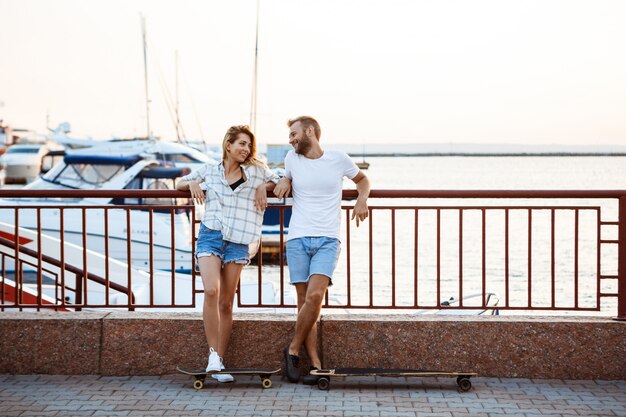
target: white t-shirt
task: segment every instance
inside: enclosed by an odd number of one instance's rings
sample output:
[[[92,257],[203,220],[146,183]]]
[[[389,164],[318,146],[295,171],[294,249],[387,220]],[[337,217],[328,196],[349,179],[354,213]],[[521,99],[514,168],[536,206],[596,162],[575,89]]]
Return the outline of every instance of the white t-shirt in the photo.
[[[326,150],[319,159],[309,159],[290,150],[285,158],[285,175],[292,180],[293,209],[289,227],[288,240],[307,236],[340,238],[341,206],[343,177],[353,178],[358,174],[359,169],[350,157],[344,152],[331,150]]]

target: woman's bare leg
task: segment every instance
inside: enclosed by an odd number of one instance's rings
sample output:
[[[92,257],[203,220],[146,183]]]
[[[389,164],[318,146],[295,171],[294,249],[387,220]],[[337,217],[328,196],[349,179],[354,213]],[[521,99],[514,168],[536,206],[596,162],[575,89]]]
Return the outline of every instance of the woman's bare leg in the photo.
[[[217,351],[220,357],[224,355],[227,349],[232,330],[233,316],[233,305],[235,294],[243,266],[244,265],[231,262],[224,265],[222,272],[222,277],[220,289],[219,303],[220,323],[220,338]]]
[[[219,347],[220,316],[218,307],[220,291],[221,259],[217,256],[200,257],[198,261],[199,267],[204,289],[203,318],[204,328],[207,341],[209,348],[213,348],[217,351]]]

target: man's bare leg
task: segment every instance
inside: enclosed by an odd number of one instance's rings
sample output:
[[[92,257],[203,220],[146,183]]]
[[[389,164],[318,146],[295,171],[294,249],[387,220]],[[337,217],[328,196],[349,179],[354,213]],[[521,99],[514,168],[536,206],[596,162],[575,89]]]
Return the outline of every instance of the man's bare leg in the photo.
[[[289,353],[297,357],[300,348],[310,335],[311,331],[315,325],[320,313],[325,294],[329,284],[329,278],[324,275],[315,274],[310,277],[307,287],[304,304],[299,310],[296,325],[295,335],[289,347]],[[317,345],[316,347],[317,338],[315,333],[315,339],[311,339],[315,346],[314,350],[317,351]],[[319,363],[319,356],[316,361]]]
[[[317,318],[314,324],[305,340],[304,345],[311,365],[321,370],[321,361],[319,357],[318,351],[317,340]],[[307,285],[306,283],[298,283],[300,284],[295,284],[297,295],[298,312],[300,311],[304,304],[306,299]]]

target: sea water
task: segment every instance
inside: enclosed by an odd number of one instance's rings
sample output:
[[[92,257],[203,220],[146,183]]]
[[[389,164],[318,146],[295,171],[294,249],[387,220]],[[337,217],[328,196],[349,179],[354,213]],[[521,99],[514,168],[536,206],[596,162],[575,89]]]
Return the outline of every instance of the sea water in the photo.
[[[508,268],[505,264],[505,210],[463,210],[461,221],[459,209],[441,210],[438,215],[436,209],[420,209],[417,220],[419,232],[416,246],[415,232],[416,216],[414,210],[396,211],[393,229],[391,211],[374,209],[371,219],[358,228],[352,223],[350,230],[350,253],[347,252],[345,211],[342,222],[343,248],[330,291],[331,303],[344,304],[349,300],[353,305],[410,306],[415,304],[416,292],[419,306],[436,306],[444,299],[486,291],[498,294],[501,301],[515,307],[564,308],[596,308],[598,295],[597,274],[615,275],[617,266],[617,245],[603,244],[598,254],[598,214],[603,221],[617,221],[617,204],[615,200],[550,199],[382,199],[371,198],[368,203],[372,207],[392,205],[428,207],[512,206],[525,208],[509,211]],[[370,157],[367,173],[373,189],[422,190],[577,190],[626,189],[626,157],[589,156],[491,157],[434,156],[430,157]],[[263,272],[265,278],[280,284],[280,269],[276,266],[265,266]],[[604,314],[615,314],[615,298],[603,298],[601,302]],[[618,226],[602,226],[601,239],[616,239]],[[603,280],[600,292],[616,293],[617,280]],[[540,206],[569,207],[554,211],[554,239],[552,239],[552,210],[541,210]],[[283,288],[290,292],[288,267],[283,271]],[[253,276],[257,269],[246,269],[244,276]],[[577,232],[575,214],[572,206],[579,207]],[[345,180],[344,188],[355,188],[351,180]],[[439,222],[440,244],[437,248],[437,222]],[[347,263],[350,267],[350,284],[348,288]],[[534,207],[531,220],[526,207]],[[485,246],[481,245],[483,230],[486,236]],[[350,201],[344,201],[346,207],[354,204]],[[415,275],[419,286],[415,291]],[[395,276],[395,290],[391,278]],[[372,237],[370,250],[370,224]]]

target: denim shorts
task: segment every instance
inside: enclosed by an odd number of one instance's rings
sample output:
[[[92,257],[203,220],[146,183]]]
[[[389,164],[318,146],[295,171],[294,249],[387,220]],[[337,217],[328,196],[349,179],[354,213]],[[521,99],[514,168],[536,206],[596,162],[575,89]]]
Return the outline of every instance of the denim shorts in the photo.
[[[292,285],[300,283],[308,283],[309,278],[315,274],[326,275],[330,281],[329,286],[332,286],[332,276],[338,260],[341,249],[341,243],[339,239],[327,237],[302,237],[288,240],[286,249],[287,259],[290,275],[290,282]]]
[[[196,245],[195,257],[197,262],[200,257],[204,257],[213,255],[221,258],[223,264],[233,262],[246,265],[249,261],[249,251],[248,245],[235,243],[224,240],[221,231],[209,229],[203,224],[201,224]]]

